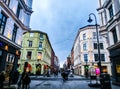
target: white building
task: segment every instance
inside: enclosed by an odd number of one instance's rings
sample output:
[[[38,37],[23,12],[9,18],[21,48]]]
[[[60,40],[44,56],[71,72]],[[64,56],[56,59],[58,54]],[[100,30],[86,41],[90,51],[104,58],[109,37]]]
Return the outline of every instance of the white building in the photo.
[[[74,73],[77,74],[81,75],[85,75],[85,69],[86,71],[85,66],[87,65],[89,69],[91,65],[92,66],[93,63],[94,65],[94,67],[97,68],[98,66],[97,67],[98,60],[98,56],[97,41],[96,26],[94,25],[87,25],[87,26],[80,28],[77,35],[75,40],[74,44],[73,48],[74,46]],[[102,72],[106,72],[110,74],[111,74],[111,70],[110,61],[108,56],[109,56],[108,52],[106,48],[108,47],[108,45],[105,38],[100,36],[99,35],[100,49],[101,64],[102,66]]]
[[[13,67],[13,72],[17,67],[17,63],[20,56],[20,52],[19,50],[21,49],[22,35],[25,32],[30,30],[29,25],[31,15],[33,11],[32,10],[32,0],[0,0],[0,71],[6,71],[6,73],[9,73],[12,69]]]
[[[120,0],[98,0],[99,4],[99,8],[97,9],[99,14],[100,20],[100,33],[105,37],[106,37],[108,44],[109,44],[107,49],[109,50],[112,69],[112,73],[113,79],[112,77],[113,83],[116,83],[120,85]]]

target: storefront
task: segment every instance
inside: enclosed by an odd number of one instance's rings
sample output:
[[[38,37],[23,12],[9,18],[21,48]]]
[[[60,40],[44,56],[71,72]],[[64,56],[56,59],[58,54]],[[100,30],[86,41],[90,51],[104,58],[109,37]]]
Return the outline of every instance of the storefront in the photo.
[[[17,63],[19,58],[19,53],[18,49],[17,49],[11,45],[6,43],[0,39],[0,72],[3,71],[5,71],[6,75],[5,76],[7,80],[9,77],[10,70],[11,71],[15,72],[13,71],[15,71],[17,67]]]
[[[117,47],[117,48],[110,50],[110,57],[112,69],[112,77],[113,75],[112,80],[115,85],[116,84],[120,85],[120,47]]]
[[[41,75],[41,64],[39,63],[40,64],[36,64],[36,75]]]

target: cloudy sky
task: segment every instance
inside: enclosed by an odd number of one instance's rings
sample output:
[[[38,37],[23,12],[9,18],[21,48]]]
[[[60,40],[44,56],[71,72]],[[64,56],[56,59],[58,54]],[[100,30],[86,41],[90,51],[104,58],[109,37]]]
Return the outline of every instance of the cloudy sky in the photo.
[[[70,53],[71,49],[73,45],[74,40],[78,31],[78,29],[84,26],[90,24],[86,21],[88,20],[88,15],[91,13],[95,13],[98,18],[98,12],[97,14],[96,8],[98,8],[98,0],[33,0],[33,11],[34,11],[31,17],[30,27],[34,30],[39,30],[44,32],[48,34],[50,41],[55,53],[58,57],[60,61],[60,63],[61,67],[64,62],[65,62],[66,58]],[[94,24],[94,23],[95,22],[91,23]],[[93,18],[94,20],[94,17]]]

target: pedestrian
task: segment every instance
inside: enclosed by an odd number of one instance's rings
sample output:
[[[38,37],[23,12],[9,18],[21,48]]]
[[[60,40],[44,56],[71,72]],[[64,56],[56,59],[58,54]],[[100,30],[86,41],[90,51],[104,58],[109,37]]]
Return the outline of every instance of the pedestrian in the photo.
[[[3,70],[0,74],[0,89],[3,89],[3,87],[5,79],[5,72]]]
[[[22,78],[22,89],[25,89],[23,88],[28,89],[29,89],[31,80],[27,72],[23,72],[22,75],[21,80]]]
[[[17,88],[17,89],[21,89],[22,80],[20,75],[19,78],[17,82],[18,87]]]
[[[13,82],[11,83],[16,84],[19,78],[19,73],[17,69],[16,69],[13,74]]]

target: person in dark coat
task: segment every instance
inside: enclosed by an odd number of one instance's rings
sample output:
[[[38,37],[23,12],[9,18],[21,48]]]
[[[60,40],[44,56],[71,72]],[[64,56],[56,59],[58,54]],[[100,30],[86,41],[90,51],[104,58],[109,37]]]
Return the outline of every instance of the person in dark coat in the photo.
[[[29,85],[31,81],[31,80],[27,72],[23,72],[22,75],[21,80],[22,78],[22,89],[25,89],[23,88],[28,89],[29,89],[30,86]]]
[[[3,84],[5,80],[5,74],[3,70],[0,74],[0,89],[3,89],[3,85],[5,84]]]
[[[19,78],[19,74],[18,70],[15,70],[13,74],[13,82],[11,83],[16,84]]]
[[[63,81],[68,80],[68,78],[69,72],[66,70],[65,70],[61,72],[61,76],[63,77]]]

